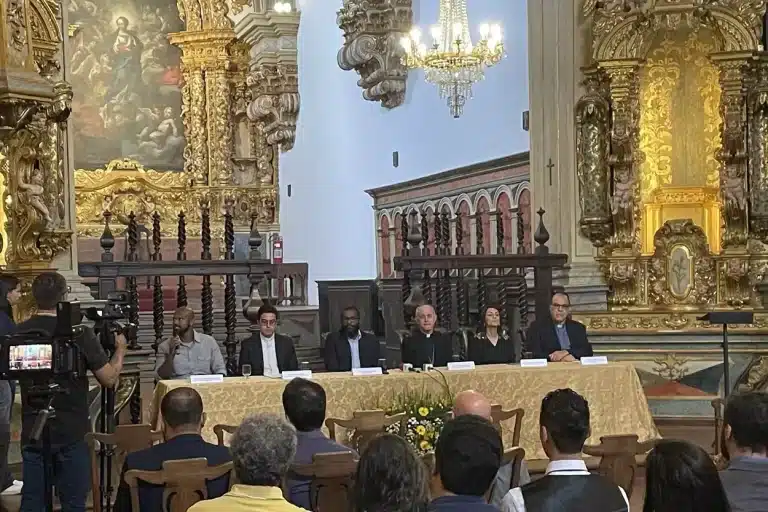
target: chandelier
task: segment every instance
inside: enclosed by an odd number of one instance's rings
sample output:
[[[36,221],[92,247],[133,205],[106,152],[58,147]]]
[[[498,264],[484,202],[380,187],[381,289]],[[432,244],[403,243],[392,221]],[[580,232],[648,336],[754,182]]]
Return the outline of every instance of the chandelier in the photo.
[[[401,42],[405,50],[404,64],[410,69],[424,69],[426,81],[438,86],[440,97],[447,99],[447,104],[453,117],[457,118],[461,116],[467,99],[472,99],[472,85],[483,79],[485,68],[495,65],[504,57],[501,26],[484,24],[479,27],[480,40],[474,47],[471,40],[468,20],[466,0],[440,0],[439,24],[431,28],[432,44],[429,48],[421,40],[421,31],[417,28],[412,29],[409,36],[403,37]]]

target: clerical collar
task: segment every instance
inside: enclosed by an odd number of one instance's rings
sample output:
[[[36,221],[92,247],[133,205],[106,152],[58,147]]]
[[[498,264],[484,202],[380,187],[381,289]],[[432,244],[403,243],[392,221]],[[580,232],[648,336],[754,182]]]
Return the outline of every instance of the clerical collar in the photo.
[[[557,323],[555,324],[557,328],[564,328],[565,326],[565,322],[561,323]]]
[[[274,342],[274,333],[272,336],[268,337],[266,337],[262,334],[260,334],[261,340],[263,342],[269,343],[270,342]]]
[[[422,331],[420,331],[426,338],[430,338],[433,333],[434,333],[434,331],[429,333],[426,333]]]

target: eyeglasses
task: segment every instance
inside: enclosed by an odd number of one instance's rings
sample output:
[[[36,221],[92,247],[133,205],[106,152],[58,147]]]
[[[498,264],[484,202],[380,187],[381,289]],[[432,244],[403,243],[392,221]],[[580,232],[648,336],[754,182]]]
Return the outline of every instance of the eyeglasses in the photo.
[[[260,325],[268,327],[275,326],[276,324],[276,320],[270,320],[260,320]]]
[[[556,310],[566,310],[570,308],[570,305],[566,304],[552,304],[551,307]]]

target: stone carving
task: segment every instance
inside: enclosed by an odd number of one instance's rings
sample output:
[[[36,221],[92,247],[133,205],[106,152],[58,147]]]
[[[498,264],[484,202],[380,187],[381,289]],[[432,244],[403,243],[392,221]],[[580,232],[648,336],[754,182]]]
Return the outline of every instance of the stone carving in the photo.
[[[295,140],[297,119],[299,112],[298,69],[297,65],[274,65],[262,64],[248,76],[247,82],[250,87],[253,100],[248,107],[248,117],[252,120],[263,124],[262,129],[266,136],[267,144],[279,146],[282,152],[290,150],[293,146]]]
[[[598,72],[592,72],[587,74],[584,84],[587,90],[585,94],[577,103],[575,108],[576,114],[577,175],[579,184],[579,195],[581,210],[581,218],[580,222],[582,234],[598,248],[607,244],[611,235],[611,208],[609,202],[609,182],[610,170],[608,166],[609,144],[609,120],[610,106],[606,97],[607,93],[604,75]]]
[[[363,90],[363,98],[370,101],[378,101],[386,108],[395,108],[403,103],[406,89],[407,68],[403,61],[405,51],[401,44],[401,38],[405,36],[411,28],[413,15],[412,0],[346,0],[337,17],[337,23],[343,32],[345,41],[337,56],[338,65],[345,70],[356,70],[360,76],[358,84]]]

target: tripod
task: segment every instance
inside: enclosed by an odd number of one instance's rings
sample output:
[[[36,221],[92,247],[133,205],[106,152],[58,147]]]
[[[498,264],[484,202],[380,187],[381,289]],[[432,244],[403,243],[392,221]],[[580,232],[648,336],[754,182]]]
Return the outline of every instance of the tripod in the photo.
[[[36,396],[47,397],[48,401],[46,406],[38,411],[37,416],[30,435],[30,441],[35,444],[41,446],[43,461],[43,472],[44,494],[45,507],[47,512],[53,512],[54,508],[53,499],[53,464],[50,440],[50,433],[47,421],[55,417],[55,411],[53,404],[56,395],[62,392],[58,384],[53,383],[48,385],[42,390],[36,393]]]

